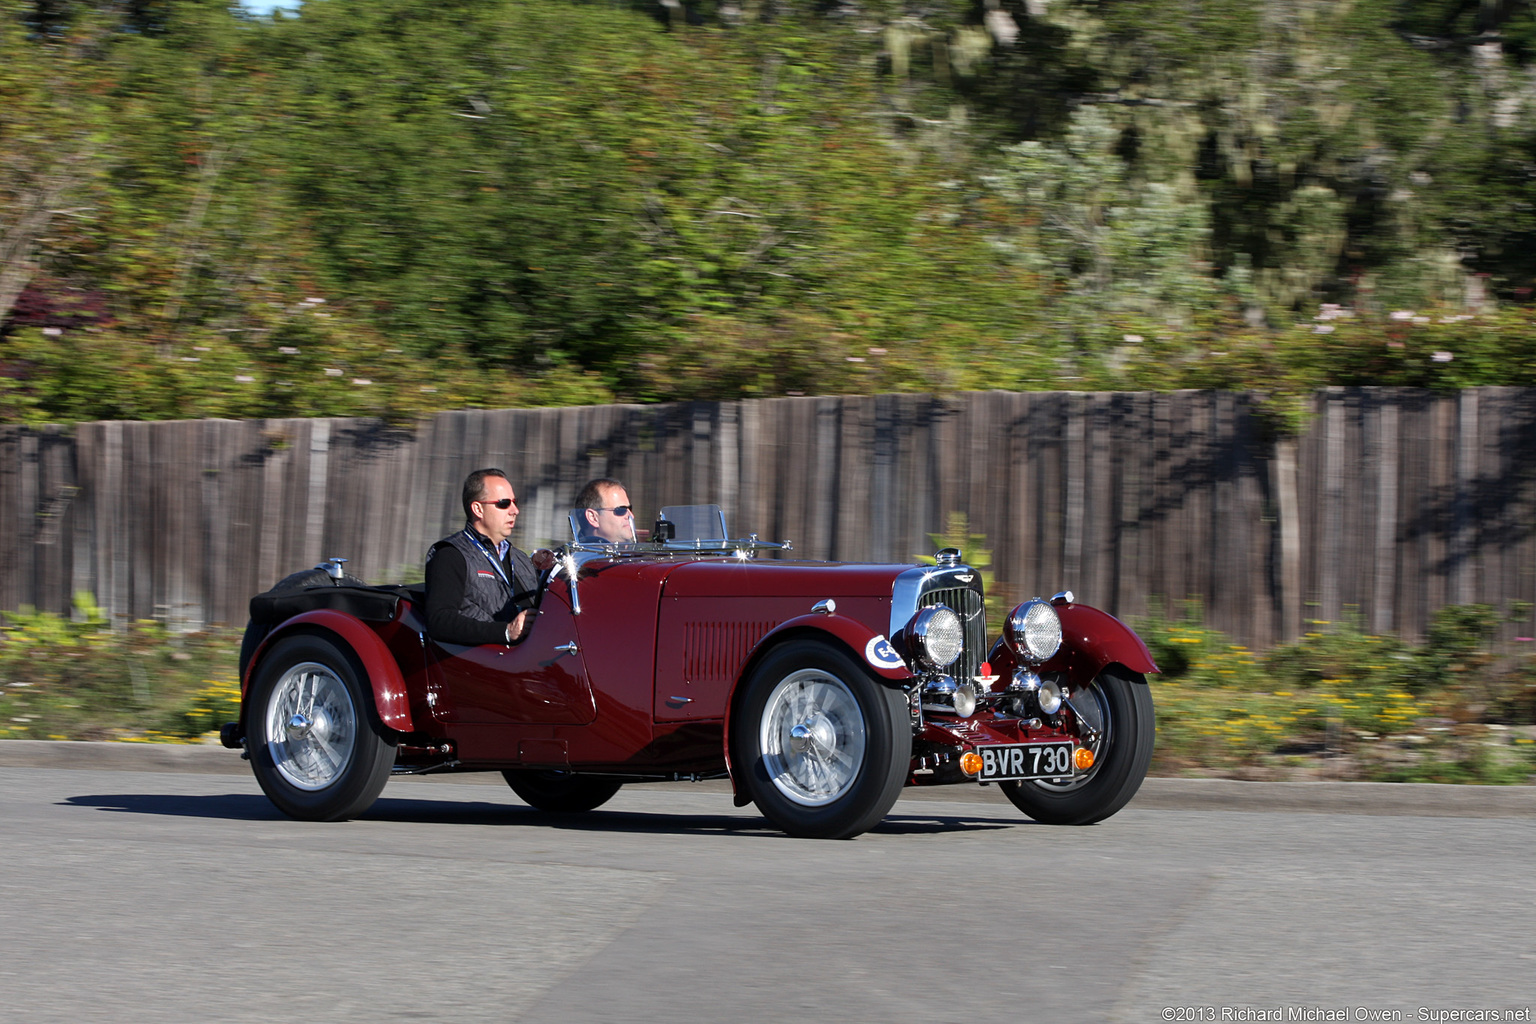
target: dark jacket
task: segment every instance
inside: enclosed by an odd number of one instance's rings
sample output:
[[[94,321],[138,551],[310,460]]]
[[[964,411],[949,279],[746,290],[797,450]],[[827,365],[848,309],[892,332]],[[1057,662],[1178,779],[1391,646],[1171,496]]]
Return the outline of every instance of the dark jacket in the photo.
[[[505,642],[505,626],[519,611],[533,607],[537,595],[538,575],[527,553],[509,545],[506,559],[497,559],[494,548],[469,526],[434,544],[427,554],[426,577],[426,613],[429,633],[438,641],[470,645]]]

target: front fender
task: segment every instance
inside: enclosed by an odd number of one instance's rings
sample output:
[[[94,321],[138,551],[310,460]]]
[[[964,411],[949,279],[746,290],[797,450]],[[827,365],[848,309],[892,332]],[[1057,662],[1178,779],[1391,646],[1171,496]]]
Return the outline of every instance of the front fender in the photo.
[[[876,675],[888,680],[899,682],[913,678],[913,674],[890,645],[887,637],[873,631],[860,620],[837,614],[822,614],[813,612],[786,621],[764,636],[751,652],[736,683],[746,676],[756,661],[782,637],[790,633],[823,632],[831,635],[839,640]]]
[[[251,659],[242,682],[242,696],[248,691],[250,680],[270,648],[284,637],[299,632],[327,631],[350,647],[361,663],[372,691],[376,711],[383,725],[398,732],[410,732],[414,729],[405,685],[396,660],[384,641],[366,623],[344,612],[330,609],[318,609],[305,612],[286,620],[266,636]]]
[[[1119,663],[1134,672],[1142,674],[1159,672],[1151,653],[1139,636],[1129,627],[1109,613],[1090,606],[1078,604],[1057,604],[1055,609],[1061,622],[1063,633],[1062,649],[1045,667],[1068,655],[1080,668],[1091,668],[1090,675],[1095,675],[1108,664]]]
[[[831,637],[865,665],[875,675],[894,684],[903,684],[915,677],[891,646],[887,637],[870,629],[863,622],[847,616],[812,612],[786,621],[768,633],[756,644],[733,683],[726,702],[723,735],[724,755],[728,774],[731,779],[737,806],[750,802],[734,771],[731,741],[735,702],[742,685],[765,654],[780,642],[792,635],[807,636],[819,633]]]

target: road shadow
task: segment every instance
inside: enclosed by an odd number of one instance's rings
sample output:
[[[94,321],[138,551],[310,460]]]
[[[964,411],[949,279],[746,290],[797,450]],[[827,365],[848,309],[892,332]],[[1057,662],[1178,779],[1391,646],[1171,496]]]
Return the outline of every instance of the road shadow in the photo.
[[[60,805],[72,806],[124,813],[251,821],[287,820],[264,796],[247,794],[197,795],[165,794],[102,794],[73,796],[60,801]]]
[[[521,803],[460,802],[412,798],[381,798],[360,820],[403,823],[551,828],[569,831],[603,833],[690,835],[711,835],[732,834],[748,836],[765,831],[767,824],[756,815],[702,814],[684,814],[629,811],[601,808],[586,812],[565,814],[542,812]]]
[[[528,827],[595,833],[678,835],[727,835],[748,838],[789,838],[750,810],[735,814],[681,814],[603,809],[577,814],[557,814],[542,812],[522,804],[409,798],[382,798],[358,819],[362,821],[463,826]],[[193,795],[138,793],[76,795],[59,802],[63,805],[119,813],[248,821],[290,821],[264,796],[252,794]],[[972,832],[1010,828],[1033,824],[1026,819],[997,818],[984,815],[908,814],[889,815],[871,833],[885,835],[915,835]]]
[[[1008,829],[1039,824],[1021,816],[1016,818],[998,818],[975,815],[958,815],[950,814],[928,815],[903,814],[888,816],[872,829],[871,833],[893,835],[913,835],[989,831]]]

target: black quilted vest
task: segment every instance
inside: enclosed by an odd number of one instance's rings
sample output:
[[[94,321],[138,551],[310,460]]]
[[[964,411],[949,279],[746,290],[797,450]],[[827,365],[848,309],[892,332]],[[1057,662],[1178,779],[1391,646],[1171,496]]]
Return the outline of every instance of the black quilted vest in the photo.
[[[466,529],[449,536],[433,545],[428,554],[428,562],[443,546],[452,546],[462,553],[467,568],[464,598],[460,610],[465,616],[482,621],[508,622],[522,609],[531,605],[531,589],[536,586],[536,578],[519,579],[520,572],[531,577],[533,573],[531,562],[525,568],[518,562],[528,562],[527,556],[515,548],[509,548],[508,558],[500,564],[512,582],[512,588],[492,563],[493,549],[470,538]]]

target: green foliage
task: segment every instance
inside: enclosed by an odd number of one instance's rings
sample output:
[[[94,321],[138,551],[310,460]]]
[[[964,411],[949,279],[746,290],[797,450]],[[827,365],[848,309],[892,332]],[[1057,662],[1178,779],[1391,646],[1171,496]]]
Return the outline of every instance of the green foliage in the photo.
[[[222,682],[204,679],[204,686],[192,694],[179,714],[179,720],[176,724],[176,736],[191,739],[217,733],[224,724],[239,719],[241,707],[241,697],[240,688],[237,681]],[[154,733],[148,733],[145,740],[156,741]]]
[[[1258,655],[1201,625],[1198,606],[1189,606],[1176,618],[1153,616],[1138,625],[1163,674],[1152,678],[1159,733],[1158,766],[1170,771],[1193,767],[1278,772],[1295,764],[1299,754],[1324,755],[1323,768],[1384,781],[1525,782],[1536,768],[1530,736],[1498,730],[1536,725],[1536,657],[1495,658],[1493,643],[1499,620],[1486,605],[1442,608],[1422,646],[1407,645],[1395,637],[1364,634],[1352,623],[1318,623],[1299,640]]]
[[[1128,164],[1116,152],[1121,133],[1098,107],[1089,106],[1073,114],[1065,138],[1058,144],[1030,140],[1007,148],[995,184],[1002,195],[1019,206],[1026,227],[1007,246],[1057,300],[1052,315],[1081,330],[1106,314],[1138,316],[1183,322],[1218,300],[1219,287],[1201,258],[1210,232],[1206,210],[1190,189],[1183,196],[1172,184],[1133,182]]]
[[[238,684],[220,681],[235,679],[240,635],[231,630],[175,635],[153,622],[133,622],[115,630],[105,621],[90,594],[76,595],[76,619],[26,609],[5,613],[0,632],[0,738],[73,739],[143,738],[161,740],[193,738],[231,719],[231,700],[238,706]]]
[[[440,408],[924,390],[1245,388],[1266,395],[1276,428],[1294,431],[1311,390],[1325,384],[1530,384],[1536,375],[1531,289],[1536,286],[1535,14],[1529,2],[1150,0],[955,1],[918,9],[890,0],[834,8],[693,5],[675,24],[640,5],[594,5],[557,0],[315,0],[294,16],[255,19],[211,1],[0,3],[0,418],[30,422],[104,417],[374,415],[405,421]]]

